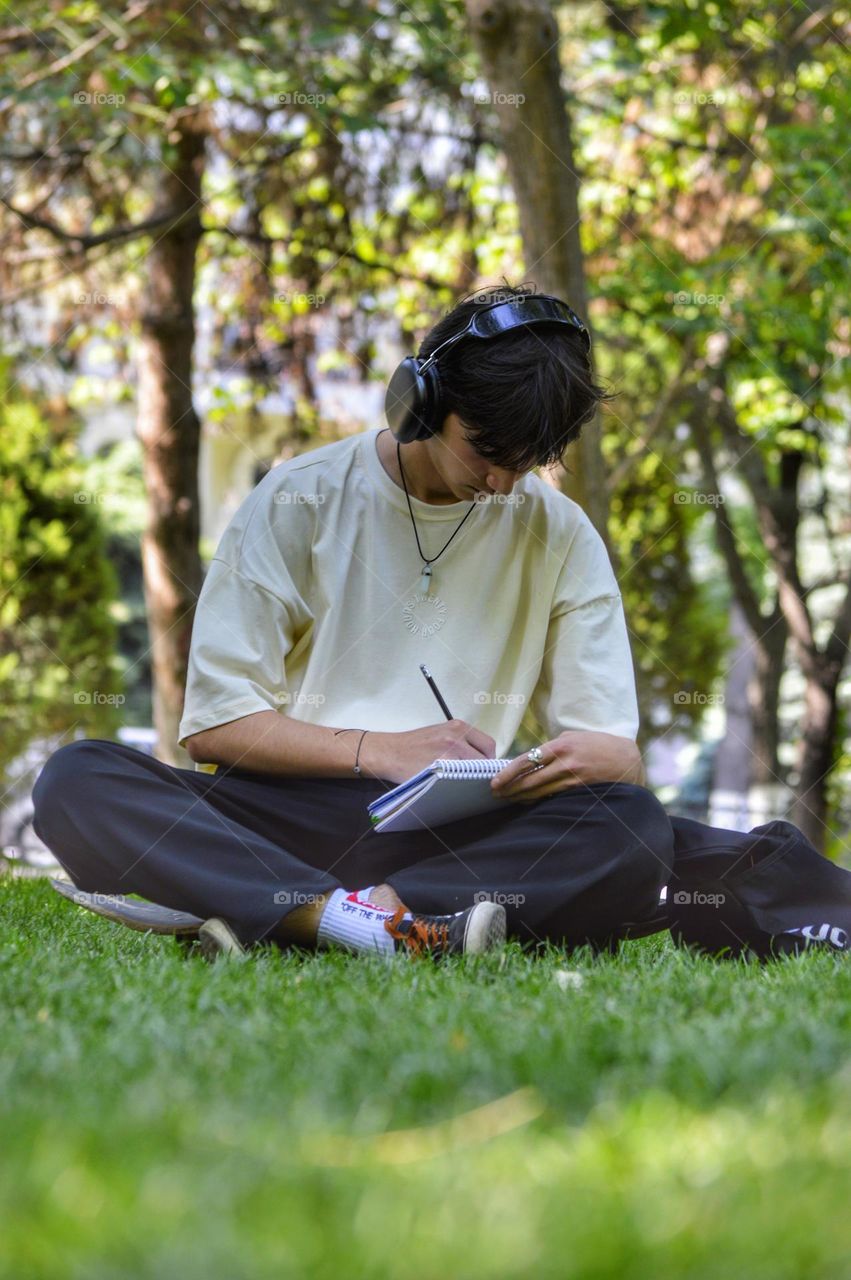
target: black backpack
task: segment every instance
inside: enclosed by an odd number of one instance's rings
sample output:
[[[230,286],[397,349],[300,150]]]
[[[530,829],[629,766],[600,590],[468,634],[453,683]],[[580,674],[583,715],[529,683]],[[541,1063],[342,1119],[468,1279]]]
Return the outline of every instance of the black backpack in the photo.
[[[851,949],[851,872],[824,858],[796,826],[785,820],[774,820],[745,833],[710,827],[694,820],[670,816],[674,837],[675,859],[666,894],[653,918],[628,926],[618,937],[635,938],[669,928],[675,944],[723,958],[747,957],[761,960],[814,948],[840,953]]]

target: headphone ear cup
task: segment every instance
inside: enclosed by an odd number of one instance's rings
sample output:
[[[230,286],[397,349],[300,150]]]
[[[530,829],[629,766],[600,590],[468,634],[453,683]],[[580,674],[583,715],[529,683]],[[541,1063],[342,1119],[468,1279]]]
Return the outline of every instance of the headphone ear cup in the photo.
[[[424,376],[420,371],[420,360],[415,357],[406,357],[397,367],[391,378],[386,391],[384,410],[387,423],[394,437],[402,444],[426,437],[431,434],[429,423],[428,406],[432,396],[428,379],[432,370],[427,370]]]
[[[445,395],[445,390],[438,363],[434,361],[421,377],[425,385],[426,401],[423,417],[428,427],[426,434],[430,436],[437,433],[441,429],[445,415],[444,411]]]

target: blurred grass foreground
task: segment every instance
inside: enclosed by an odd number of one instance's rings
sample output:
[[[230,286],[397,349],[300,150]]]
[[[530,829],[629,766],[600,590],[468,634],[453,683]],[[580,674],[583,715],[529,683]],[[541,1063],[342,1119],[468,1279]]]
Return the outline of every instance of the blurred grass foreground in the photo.
[[[851,1160],[851,1081],[846,1052],[851,1021],[851,968],[833,956],[812,954],[764,966],[706,961],[675,950],[666,935],[626,945],[618,957],[551,951],[533,960],[511,945],[505,953],[434,966],[266,949],[211,967],[180,952],[174,940],[144,936],[95,918],[58,899],[44,881],[7,881],[0,897],[3,1010],[1,1276],[96,1280],[120,1277],[438,1277],[747,1277],[796,1280],[851,1275],[851,1224],[846,1208]]]

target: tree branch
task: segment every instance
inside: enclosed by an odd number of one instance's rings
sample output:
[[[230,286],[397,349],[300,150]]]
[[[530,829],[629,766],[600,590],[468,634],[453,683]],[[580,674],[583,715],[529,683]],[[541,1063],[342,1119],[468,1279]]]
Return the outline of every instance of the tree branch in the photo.
[[[0,204],[19,219],[28,230],[41,230],[51,235],[59,241],[72,247],[77,252],[85,252],[99,245],[119,240],[127,240],[141,237],[172,223],[176,225],[187,216],[185,212],[177,213],[173,210],[168,210],[137,223],[125,224],[100,233],[76,233],[67,231],[50,220],[39,217],[17,208],[4,197],[0,196]]]
[[[112,27],[104,24],[100,31],[86,39],[78,46],[50,64],[42,71],[35,71],[24,77],[16,86],[17,91],[26,89],[67,69],[115,33]],[[129,6],[119,18],[119,22],[132,22],[150,7],[151,0],[139,0]]]
[[[352,249],[339,249],[334,246],[318,246],[329,248],[341,258],[345,258],[370,268],[389,272],[397,279],[417,281],[433,289],[445,289],[453,287],[451,281],[441,280],[420,273],[416,274],[399,270],[390,259],[368,260]],[[240,230],[226,226],[204,226],[204,233],[217,233],[267,246],[273,246],[279,244],[290,245],[291,239],[279,237],[270,237],[262,233]]]
[[[825,647],[825,654],[831,667],[836,673],[836,680],[838,681],[847,658],[851,633],[851,567],[840,580],[845,587],[845,596],[836,616],[832,630]]]
[[[725,503],[719,502],[714,505],[715,528],[719,549],[725,562],[734,592],[753,636],[758,640],[764,631],[767,620],[762,613],[758,597],[747,575],[744,559],[740,553],[735,532],[727,517]],[[708,491],[720,495],[720,480],[716,466],[711,438],[705,425],[701,425],[691,431],[700,458]],[[700,395],[700,388],[692,388]]]
[[[657,406],[649,421],[642,437],[610,474],[606,483],[611,494],[624,480],[633,466],[635,461],[646,449],[663,425],[668,411],[682,390],[692,357],[694,342],[694,335],[688,334],[683,342],[681,366],[675,378],[667,385]]]
[[[0,151],[0,161],[33,165],[46,160],[53,162],[62,162],[91,154],[99,144],[93,142],[89,145],[64,148],[34,148],[29,151],[16,153]]]
[[[762,457],[756,443],[741,430],[734,409],[722,387],[717,386],[709,398],[717,422],[754,500],[762,534],[778,576],[778,589],[780,601],[792,637],[798,646],[801,664],[809,673],[812,657],[816,652],[813,624],[797,564],[797,541],[795,528],[791,533],[777,509],[777,495],[773,492]]]

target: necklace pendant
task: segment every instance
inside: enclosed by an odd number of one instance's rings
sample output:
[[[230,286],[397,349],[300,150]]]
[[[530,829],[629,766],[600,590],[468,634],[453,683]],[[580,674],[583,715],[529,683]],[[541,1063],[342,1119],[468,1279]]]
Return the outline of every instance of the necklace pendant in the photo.
[[[430,564],[424,564],[420,580],[419,589],[423,594],[429,594],[430,588],[430,582],[432,574],[432,569]]]

